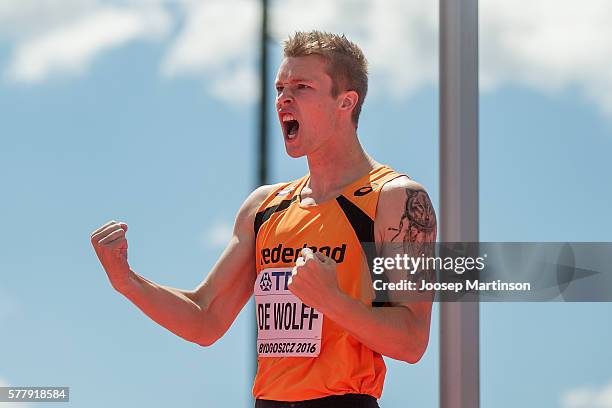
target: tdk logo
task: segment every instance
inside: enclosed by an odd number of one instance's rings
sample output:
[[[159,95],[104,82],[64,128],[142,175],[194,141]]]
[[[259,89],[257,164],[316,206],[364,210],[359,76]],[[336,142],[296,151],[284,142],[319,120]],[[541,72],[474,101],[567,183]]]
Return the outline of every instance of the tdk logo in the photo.
[[[305,244],[300,248],[285,247],[281,244],[271,249],[269,248],[262,248],[261,253],[261,259],[260,264],[280,263],[289,264],[294,264],[299,257],[302,250],[307,247],[311,249],[314,252],[319,252],[333,259],[337,263],[342,263],[344,259],[347,245],[346,243],[333,248],[330,246],[322,246],[319,248]]]
[[[260,281],[260,289],[263,291],[270,291],[271,289],[272,283],[269,272],[264,272]]]
[[[282,286],[282,290],[288,290],[288,283],[289,279],[292,275],[292,271],[290,270],[288,271],[275,271],[270,274],[276,279],[274,281],[275,285],[275,289],[276,291],[281,290],[281,284]]]

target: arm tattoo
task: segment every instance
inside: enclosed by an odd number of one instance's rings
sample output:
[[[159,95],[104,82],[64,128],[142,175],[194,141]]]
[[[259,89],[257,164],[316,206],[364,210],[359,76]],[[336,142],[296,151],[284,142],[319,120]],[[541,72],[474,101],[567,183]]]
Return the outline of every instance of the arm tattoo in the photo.
[[[396,231],[395,235],[391,238],[391,242],[396,242],[392,246],[401,251],[410,257],[417,258],[422,256],[431,257],[435,255],[435,244],[437,229],[436,215],[428,195],[425,191],[419,189],[405,188],[406,199],[401,217],[397,228],[388,228],[389,231]],[[435,281],[435,269],[430,269],[427,267],[421,267],[417,274],[413,272],[403,277],[416,282],[419,288],[421,284],[418,281],[422,279],[429,282]]]
[[[388,228],[398,233],[390,240],[394,241],[403,233],[402,240],[404,244],[404,248],[407,252],[411,247],[413,255],[419,256],[425,244],[430,243],[435,240],[436,228],[436,216],[427,193],[421,190],[416,190],[409,188],[405,189],[407,197],[404,208],[404,212],[400,219],[398,228]]]

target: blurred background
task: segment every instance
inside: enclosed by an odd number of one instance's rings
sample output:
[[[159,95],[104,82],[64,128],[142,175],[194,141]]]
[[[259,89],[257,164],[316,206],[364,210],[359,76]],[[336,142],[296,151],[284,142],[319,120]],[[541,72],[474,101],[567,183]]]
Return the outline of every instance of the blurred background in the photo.
[[[247,306],[227,334],[209,349],[188,343],[153,323],[132,304],[112,290],[88,240],[92,231],[112,218],[128,223],[129,263],[135,271],[160,284],[191,290],[204,278],[227,242],[237,209],[256,184],[258,69],[260,3],[254,0],[0,0],[0,320],[0,386],[71,386],[70,405],[81,407],[250,407],[254,311]],[[480,0],[480,240],[485,241],[612,241],[612,162],[612,4],[609,0],[508,2],[503,0]],[[359,136],[369,154],[424,184],[438,209],[438,3],[413,0],[270,0],[270,77],[272,81],[281,58],[280,41],[296,30],[318,29],[344,33],[362,47],[370,63],[370,89],[360,121]],[[589,303],[482,303],[481,308],[481,407],[612,408],[612,305]],[[426,355],[416,366],[387,359],[388,372],[380,407],[438,407],[438,305],[434,305],[431,339]],[[305,160],[286,157],[270,89],[270,182],[299,178],[307,171]]]

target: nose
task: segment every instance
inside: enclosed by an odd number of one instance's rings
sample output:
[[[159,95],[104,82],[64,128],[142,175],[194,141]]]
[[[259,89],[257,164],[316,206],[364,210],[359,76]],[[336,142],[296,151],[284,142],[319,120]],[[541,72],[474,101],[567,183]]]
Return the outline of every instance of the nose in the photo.
[[[277,108],[279,108],[285,105],[292,103],[294,99],[292,94],[285,88],[278,94],[276,100]]]

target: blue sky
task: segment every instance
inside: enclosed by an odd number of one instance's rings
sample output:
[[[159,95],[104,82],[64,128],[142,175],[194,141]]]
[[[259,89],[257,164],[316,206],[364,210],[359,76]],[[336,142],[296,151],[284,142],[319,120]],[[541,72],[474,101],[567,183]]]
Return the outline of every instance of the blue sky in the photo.
[[[0,382],[15,385],[69,385],[72,393],[70,405],[91,407],[120,406],[247,406],[251,386],[249,361],[253,340],[250,310],[245,309],[226,336],[209,349],[190,344],[157,326],[110,287],[88,240],[91,231],[111,218],[128,222],[129,258],[133,270],[160,284],[193,289],[205,276],[220,253],[236,210],[254,185],[256,111],[252,78],[255,57],[251,23],[256,20],[254,2],[238,1],[231,27],[216,18],[226,11],[220,2],[198,3],[150,0],[145,7],[130,1],[70,0],[70,4],[53,1],[44,3],[57,13],[35,13],[31,2],[8,2],[0,8],[0,155],[2,233],[0,247]],[[610,77],[597,62],[612,49],[610,43],[595,42],[588,52],[560,35],[570,5],[536,21],[532,14],[548,8],[546,0],[537,1],[530,16],[493,0],[481,2],[481,63],[482,77],[480,145],[481,241],[612,241],[611,188],[612,115],[609,104]],[[399,22],[377,1],[359,3],[372,9],[367,19],[355,20],[357,6],[331,1],[328,13],[317,13],[324,4],[314,0],[310,9],[301,11],[297,1],[275,5],[274,39],[303,26],[340,30],[361,40],[371,63],[372,83],[360,125],[360,140],[373,156],[424,183],[438,208],[438,115],[435,7],[409,2],[395,4]],[[609,408],[611,337],[610,304],[505,304],[481,304],[481,391],[483,407]],[[381,406],[438,406],[438,309],[435,304],[430,349],[417,366],[391,361]],[[293,179],[306,172],[305,161],[287,158],[276,122],[272,122],[271,181]],[[574,14],[576,36],[585,41],[609,29],[595,16],[611,15],[605,3],[594,1],[592,7]],[[532,43],[545,44],[546,59],[531,52]],[[278,47],[272,49],[271,66],[279,64]],[[511,36],[518,25],[531,37]],[[575,58],[554,54],[558,47]],[[210,40],[213,27],[221,33]]]

